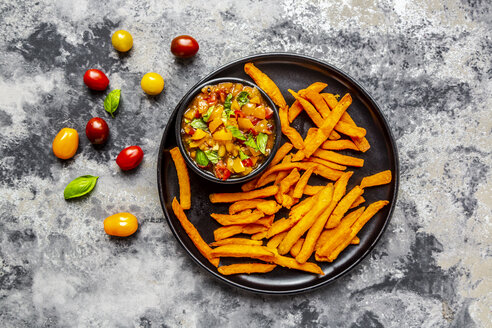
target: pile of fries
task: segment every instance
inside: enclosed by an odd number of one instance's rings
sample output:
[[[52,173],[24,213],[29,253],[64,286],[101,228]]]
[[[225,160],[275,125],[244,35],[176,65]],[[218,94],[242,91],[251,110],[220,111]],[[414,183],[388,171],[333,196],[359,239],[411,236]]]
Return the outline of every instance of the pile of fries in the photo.
[[[277,265],[322,275],[323,271],[315,262],[308,262],[314,252],[314,260],[320,262],[333,262],[347,246],[361,243],[357,235],[364,226],[388,201],[382,200],[360,207],[365,201],[363,194],[366,188],[390,183],[392,179],[391,171],[387,170],[363,178],[359,184],[347,192],[347,185],[354,172],[347,171],[347,167],[363,167],[364,159],[340,154],[334,151],[348,149],[364,153],[370,149],[364,128],[358,127],[347,112],[352,100],[350,94],[346,94],[338,101],[335,95],[321,92],[328,86],[324,83],[316,82],[296,93],[289,89],[296,101],[289,107],[279,89],[273,81],[251,63],[247,63],[244,68],[246,73],[266,92],[279,108],[282,132],[290,140],[280,147],[266,171],[259,177],[242,185],[242,192],[232,193],[215,193],[210,195],[211,203],[231,203],[228,214],[211,213],[211,217],[223,226],[214,231],[215,242],[207,244],[185,215],[184,210],[191,207],[191,195],[187,167],[178,148],[171,149],[171,154],[177,170],[180,189],[180,203],[174,198],[172,204],[173,211],[189,236],[203,256],[209,260],[224,275],[247,273],[263,273],[272,271]],[[316,127],[311,128],[304,139],[290,124],[304,109]],[[221,257],[247,258],[261,261],[219,266]],[[327,181],[325,185],[315,186],[307,184],[312,174],[324,177]],[[276,219],[276,214],[282,207],[290,210],[288,216]],[[249,235],[248,239],[236,235]],[[341,135],[348,136],[343,140]]]

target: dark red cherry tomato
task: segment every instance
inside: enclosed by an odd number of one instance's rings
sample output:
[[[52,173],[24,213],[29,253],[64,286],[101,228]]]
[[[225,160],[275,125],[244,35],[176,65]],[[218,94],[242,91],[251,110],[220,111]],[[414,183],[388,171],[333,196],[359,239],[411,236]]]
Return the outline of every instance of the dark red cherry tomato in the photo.
[[[106,89],[109,84],[109,80],[105,74],[101,71],[97,69],[90,69],[86,71],[86,72],[83,79],[85,84],[91,89],[93,90],[102,91]]]
[[[89,140],[92,144],[104,144],[107,140],[109,136],[109,127],[104,119],[98,117],[94,117],[87,122],[86,129],[86,135]]]
[[[251,158],[247,158],[247,159],[242,160],[243,165],[246,167],[251,167],[253,166],[253,162],[252,162]]]
[[[171,52],[176,56],[182,58],[188,58],[194,56],[198,52],[199,48],[198,42],[192,37],[187,35],[182,35],[173,39],[171,45]]]
[[[219,161],[215,166],[215,176],[220,179],[224,181],[226,180],[230,177],[231,173],[223,161]]]
[[[116,162],[121,169],[125,171],[133,169],[138,166],[141,162],[143,158],[144,154],[142,150],[139,146],[131,146],[122,150],[116,158]]]

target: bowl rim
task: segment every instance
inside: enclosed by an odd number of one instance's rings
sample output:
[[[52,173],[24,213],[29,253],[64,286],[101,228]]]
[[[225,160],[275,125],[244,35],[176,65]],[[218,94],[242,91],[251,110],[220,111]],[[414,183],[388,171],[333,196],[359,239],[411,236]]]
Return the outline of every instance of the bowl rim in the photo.
[[[233,77],[222,77],[203,82],[199,82],[192,87],[183,97],[179,102],[177,106],[176,122],[175,127],[175,136],[177,144],[186,162],[188,167],[192,169],[197,175],[209,181],[220,184],[229,185],[243,183],[252,180],[263,172],[270,164],[279,148],[282,137],[280,119],[278,109],[272,99],[257,85],[253,82],[241,78]],[[189,104],[201,91],[202,88],[209,85],[214,85],[226,82],[240,83],[248,86],[257,88],[267,103],[273,109],[273,116],[275,123],[275,142],[269,155],[264,162],[248,175],[236,178],[228,179],[224,181],[219,179],[212,174],[198,167],[194,160],[191,159],[184,146],[181,136],[181,124],[183,115]]]

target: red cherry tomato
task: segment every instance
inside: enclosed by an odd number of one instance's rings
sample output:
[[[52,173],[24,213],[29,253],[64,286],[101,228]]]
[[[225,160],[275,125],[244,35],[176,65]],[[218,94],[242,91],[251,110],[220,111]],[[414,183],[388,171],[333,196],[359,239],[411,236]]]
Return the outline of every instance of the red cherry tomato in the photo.
[[[266,107],[265,110],[265,119],[270,119],[273,115],[273,111],[270,107]]]
[[[116,162],[121,169],[125,171],[133,169],[138,166],[141,162],[143,158],[144,154],[142,150],[139,146],[131,146],[122,150],[116,158]]]
[[[215,173],[216,177],[224,181],[228,179],[230,177],[231,173],[223,161],[219,161],[215,166]]]
[[[92,144],[102,144],[106,142],[109,136],[109,127],[104,119],[98,117],[94,117],[87,122],[86,129],[86,135],[89,140]]]
[[[198,52],[199,48],[198,42],[192,37],[187,35],[182,35],[173,39],[171,45],[171,52],[176,56],[182,58],[188,58],[194,56]]]
[[[90,69],[86,71],[86,72],[83,79],[85,84],[91,89],[93,90],[102,91],[106,89],[109,84],[109,80],[105,74],[101,71],[97,69]]]
[[[247,158],[247,159],[242,160],[243,165],[246,167],[251,167],[253,166],[253,162],[252,162],[251,158]]]
[[[234,113],[236,118],[240,118],[245,117],[245,115],[242,111],[238,110],[235,110]]]

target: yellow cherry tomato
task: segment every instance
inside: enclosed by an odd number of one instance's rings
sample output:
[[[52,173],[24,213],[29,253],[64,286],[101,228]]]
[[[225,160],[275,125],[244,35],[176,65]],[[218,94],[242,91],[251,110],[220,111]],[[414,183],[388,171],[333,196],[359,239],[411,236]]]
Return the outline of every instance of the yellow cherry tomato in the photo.
[[[126,52],[130,50],[132,48],[133,44],[133,40],[132,36],[128,31],[122,30],[117,30],[112,36],[112,44],[114,48],[118,51],[122,52]]]
[[[131,235],[137,231],[138,227],[138,221],[136,217],[132,214],[127,212],[123,212],[112,215],[108,217],[104,220],[104,228],[105,232],[109,235],[122,237],[126,237]]]
[[[157,95],[161,93],[164,87],[164,80],[160,74],[153,72],[151,72],[144,75],[141,81],[141,86],[144,92],[150,95]]]
[[[68,128],[63,128],[56,136],[53,141],[52,148],[55,156],[61,159],[67,159],[72,158],[75,154],[78,148],[79,140],[78,132],[74,129]]]

